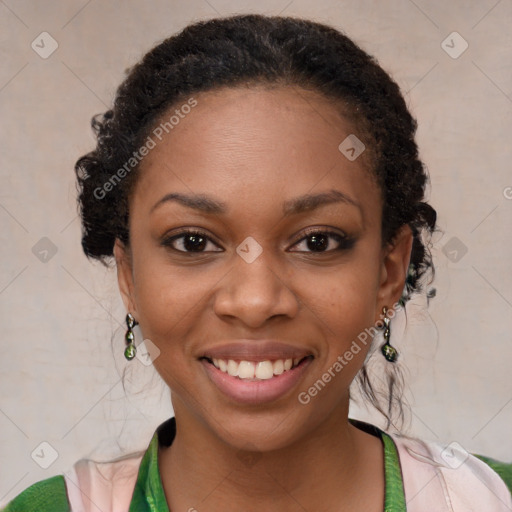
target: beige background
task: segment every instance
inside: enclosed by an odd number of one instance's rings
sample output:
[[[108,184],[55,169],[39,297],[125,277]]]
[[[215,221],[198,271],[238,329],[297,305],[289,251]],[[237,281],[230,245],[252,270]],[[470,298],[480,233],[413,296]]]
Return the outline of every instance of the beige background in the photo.
[[[62,472],[82,456],[106,458],[128,449],[144,449],[157,425],[172,413],[167,392],[151,368],[133,362],[123,387],[120,376],[127,367],[122,357],[123,312],[114,273],[87,261],[80,248],[80,225],[76,215],[73,165],[78,156],[92,148],[93,139],[88,125],[92,115],[108,108],[124,71],[156,43],[195,20],[240,12],[298,15],[330,23],[343,30],[377,58],[398,82],[419,122],[418,141],[432,180],[431,201],[438,211],[442,233],[437,234],[435,255],[437,296],[426,311],[421,299],[409,305],[407,331],[400,316],[393,324],[394,339],[409,370],[412,433],[447,444],[455,440],[470,451],[512,461],[512,273],[509,266],[512,259],[512,143],[512,4],[511,0],[457,1],[395,0],[391,1],[327,0],[238,1],[227,0],[157,1],[56,1],[0,0],[0,107],[1,111],[0,272],[1,344],[0,373],[0,504],[34,482]],[[44,60],[30,45],[45,30],[58,44],[57,50]],[[441,44],[455,30],[470,46],[457,58],[450,57]],[[57,252],[43,263],[40,239],[49,238]],[[59,456],[46,470],[40,467],[30,455],[49,462],[52,451],[40,442],[48,442]],[[354,407],[353,415],[378,422],[376,415]],[[445,42],[459,52],[464,41],[451,37]]]

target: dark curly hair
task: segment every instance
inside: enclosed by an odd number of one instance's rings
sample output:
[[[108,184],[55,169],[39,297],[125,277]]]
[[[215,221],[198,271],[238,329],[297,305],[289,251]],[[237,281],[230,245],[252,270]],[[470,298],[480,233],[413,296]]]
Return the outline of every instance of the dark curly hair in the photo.
[[[137,165],[115,186],[109,187],[106,200],[104,186],[130,159],[165,113],[173,106],[199,92],[226,87],[261,85],[292,85],[320,93],[333,102],[333,108],[341,108],[345,116],[359,128],[370,150],[372,175],[380,186],[383,198],[382,229],[383,245],[392,242],[400,227],[408,223],[414,236],[409,269],[401,304],[405,304],[412,293],[422,290],[423,276],[428,271],[434,272],[430,250],[430,237],[436,226],[436,211],[423,200],[429,177],[419,157],[415,136],[417,124],[409,112],[398,86],[373,58],[346,36],[332,27],[305,19],[251,14],[196,22],[154,47],[132,68],[118,89],[112,109],[93,117],[92,126],[97,138],[97,148],[80,158],[75,165],[79,194],[78,201],[82,224],[82,247],[87,257],[97,259],[107,266],[113,255],[113,248],[116,237],[129,246],[129,198],[137,178]],[[365,365],[358,376],[366,395],[389,422],[396,378],[391,376],[388,385],[388,408],[384,409],[370,382],[367,369]]]

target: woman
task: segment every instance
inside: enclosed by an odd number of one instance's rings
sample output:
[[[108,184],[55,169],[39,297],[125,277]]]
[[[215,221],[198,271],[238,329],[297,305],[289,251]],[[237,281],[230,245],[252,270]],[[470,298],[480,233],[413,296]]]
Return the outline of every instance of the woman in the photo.
[[[150,358],[171,392],[175,416],[159,426],[146,450],[103,465],[82,459],[67,473],[36,483],[9,503],[6,510],[199,511],[235,510],[416,511],[511,510],[512,465],[466,454],[457,444],[446,447],[385,432],[376,426],[348,418],[349,384],[357,377],[367,398],[392,422],[399,394],[391,320],[413,293],[419,293],[432,267],[428,243],[436,224],[436,211],[423,200],[427,177],[414,138],[416,126],[395,83],[370,56],[333,28],[301,19],[247,15],[196,23],[155,47],[135,66],[119,89],[113,109],[93,121],[98,147],[76,162],[85,255],[103,261],[115,258],[120,291],[127,311],[126,358],[131,361],[137,353],[134,330],[138,324]],[[385,375],[372,375],[366,366],[373,337],[387,366]],[[384,403],[371,381],[387,380],[388,398]]]

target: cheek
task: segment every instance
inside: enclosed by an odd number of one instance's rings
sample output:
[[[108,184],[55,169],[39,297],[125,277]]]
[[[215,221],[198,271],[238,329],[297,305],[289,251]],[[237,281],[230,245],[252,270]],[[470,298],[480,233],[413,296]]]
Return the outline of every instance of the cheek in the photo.
[[[371,279],[368,283],[361,279],[354,279],[353,274],[351,278],[341,279],[334,285],[331,280],[324,288],[326,294],[318,294],[314,302],[313,317],[323,342],[315,370],[306,380],[299,396],[300,403],[314,402],[318,415],[329,413],[347,393],[350,385],[363,365],[372,341],[370,328],[373,324],[374,311],[370,304],[376,300],[372,292]]]
[[[164,335],[171,339],[175,336],[179,336],[187,321],[187,316],[194,315],[194,311],[200,307],[207,290],[197,282],[181,278],[174,272],[166,271],[158,272],[158,266],[151,269],[146,269],[137,275],[138,281],[136,285],[136,297],[141,326],[145,328],[148,332],[160,337]]]
[[[190,347],[187,343],[187,333],[190,328],[190,321],[194,318],[195,308],[200,307],[201,297],[201,287],[192,286],[177,278],[176,272],[166,272],[156,266],[148,266],[135,275],[138,280],[137,287],[137,304],[141,332],[144,338],[152,341],[159,349],[159,355],[153,363],[156,370],[171,389],[177,390],[182,389],[184,384],[190,380],[191,376],[189,368]]]
[[[347,287],[339,288],[331,288],[328,300],[318,300],[315,311],[318,325],[322,326],[323,334],[327,342],[326,352],[322,362],[324,367],[331,365],[342,357],[345,375],[349,373],[355,375],[363,362],[371,343],[371,338],[365,331],[373,325],[374,311],[371,305],[375,299],[368,293],[364,293],[361,285],[352,290]]]
[[[352,261],[345,266],[341,266],[331,273],[322,275],[318,274],[308,277],[305,272],[301,278],[301,287],[306,290],[310,290],[309,294],[311,306],[315,312],[319,312],[329,325],[333,325],[333,331],[340,332],[346,332],[352,335],[356,333],[342,329],[343,325],[364,328],[373,323],[375,311],[374,310],[378,290],[379,278],[377,256],[370,256],[370,250],[365,254],[355,255]],[[304,296],[309,296],[304,290]]]
[[[371,333],[375,318],[375,308],[379,279],[377,253],[367,248],[359,252],[349,265],[321,278],[318,275],[308,281],[305,289],[316,290],[314,294],[310,292],[308,306],[313,313],[314,321],[321,330],[323,336],[327,342],[321,364],[323,369],[331,367],[336,360],[343,366],[343,379],[338,377],[337,381],[350,381],[362,365],[372,342]],[[340,370],[339,364],[336,369]]]
[[[161,352],[154,362],[155,368],[167,384],[174,389],[182,389],[184,382],[190,383],[194,376],[190,370],[190,366],[197,355],[198,345],[204,332],[209,332],[208,325],[215,325],[212,302],[212,291],[225,273],[221,268],[203,267],[199,265],[171,265],[156,249],[148,249],[149,242],[146,247],[139,246],[139,251],[134,250],[134,267],[135,297],[140,327],[143,337],[152,341]]]

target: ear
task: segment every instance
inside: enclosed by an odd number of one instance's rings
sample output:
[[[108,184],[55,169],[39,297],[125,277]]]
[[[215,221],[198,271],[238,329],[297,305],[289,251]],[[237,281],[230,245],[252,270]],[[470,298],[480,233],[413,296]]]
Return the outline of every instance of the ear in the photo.
[[[126,310],[136,316],[136,305],[133,280],[132,264],[129,250],[120,240],[116,238],[113,251],[116,262],[118,282],[119,288]]]
[[[399,230],[391,243],[383,249],[383,253],[381,267],[381,278],[378,291],[377,300],[377,304],[376,319],[379,319],[383,307],[391,308],[400,298],[404,287],[410,261],[413,239],[413,235],[409,225],[405,224]]]

